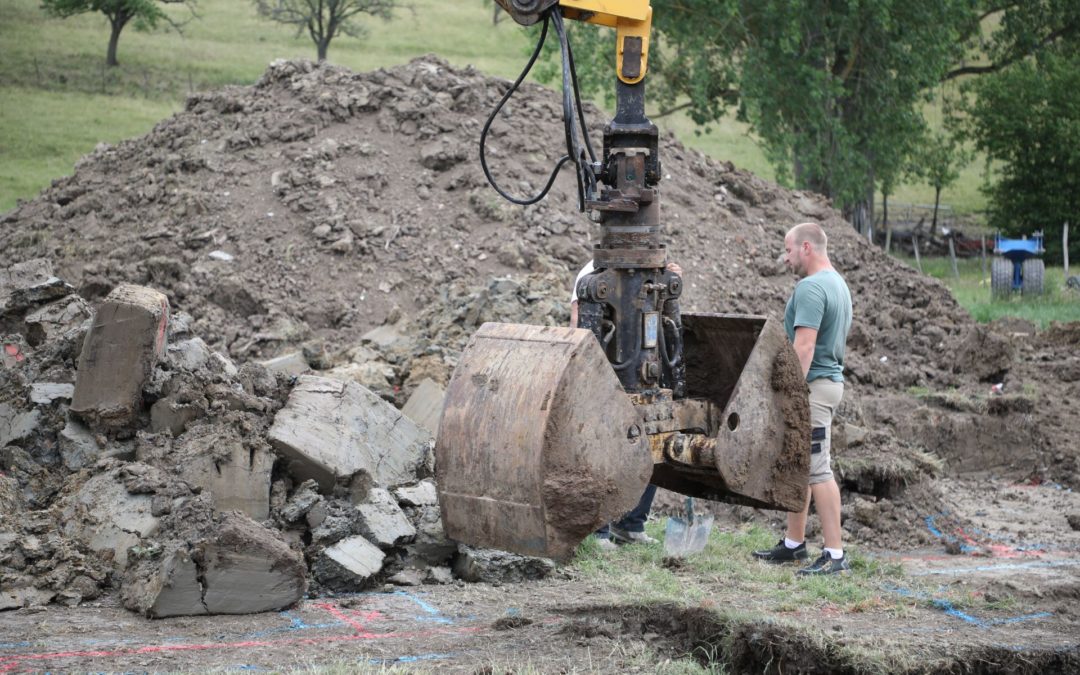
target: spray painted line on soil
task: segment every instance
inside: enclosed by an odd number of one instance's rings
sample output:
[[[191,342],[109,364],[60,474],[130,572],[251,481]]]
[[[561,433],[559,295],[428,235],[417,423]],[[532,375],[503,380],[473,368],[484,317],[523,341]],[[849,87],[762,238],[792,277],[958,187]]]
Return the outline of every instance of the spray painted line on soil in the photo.
[[[279,615],[289,621],[289,625],[252,633],[239,640],[213,643],[174,642],[185,638],[166,638],[166,644],[144,645],[120,648],[69,650],[48,652],[0,654],[0,673],[11,672],[36,662],[77,658],[110,658],[150,654],[226,651],[232,649],[270,648],[289,646],[319,645],[344,642],[426,638],[438,635],[462,635],[479,633],[486,627],[478,626],[446,627],[415,631],[394,631],[379,633],[370,631],[366,623],[389,618],[386,614],[378,610],[350,610],[328,601],[307,603],[308,607],[319,610],[333,617],[335,621],[322,623],[307,623],[293,612],[283,612]],[[412,594],[401,591],[390,594],[359,594],[355,595],[403,597],[422,608],[428,620],[435,618],[441,622],[454,623],[453,619],[444,616],[439,610]],[[382,659],[369,659],[374,664],[407,663],[452,658],[454,654],[426,653]],[[353,630],[351,634],[293,638],[288,637],[252,639],[252,635],[262,637],[273,633],[303,631],[320,631],[344,628]],[[17,647],[31,646],[31,642],[7,643]],[[244,669],[260,669],[253,664],[243,664]]]
[[[942,575],[960,575],[994,571],[1065,567],[1080,566],[1080,560],[1056,560],[1052,561],[1041,560],[1021,563],[1005,563],[943,569],[927,570],[909,573],[913,576]]]
[[[981,619],[956,608],[950,601],[933,597],[926,593],[897,586],[884,586],[884,590],[895,593],[904,597],[927,601],[948,615],[980,628],[988,628],[996,626],[1007,625],[1045,618],[1052,616],[1051,612],[1040,612],[1012,617],[989,619]]]
[[[976,528],[972,528],[970,533],[959,525],[954,526],[951,534],[947,534],[940,529],[936,522],[938,518],[945,518],[949,516],[949,512],[943,512],[923,517],[930,533],[946,542],[958,544],[961,553],[974,554],[984,550],[990,550],[997,557],[1025,557],[1038,556],[1049,552],[1049,547],[1036,543],[1026,546],[1014,546],[1007,543],[980,543],[972,534],[994,542],[1007,542],[1007,538],[980,530]]]

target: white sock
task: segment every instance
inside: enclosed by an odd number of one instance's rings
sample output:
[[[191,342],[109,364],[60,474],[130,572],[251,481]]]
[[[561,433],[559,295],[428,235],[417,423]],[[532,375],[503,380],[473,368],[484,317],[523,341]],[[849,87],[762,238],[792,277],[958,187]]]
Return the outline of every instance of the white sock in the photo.
[[[803,542],[796,542],[786,537],[785,536],[784,543],[785,547],[789,549],[795,549],[802,546]]]
[[[843,558],[844,554],[843,549],[827,548],[822,549],[828,553],[833,560],[837,560]]]

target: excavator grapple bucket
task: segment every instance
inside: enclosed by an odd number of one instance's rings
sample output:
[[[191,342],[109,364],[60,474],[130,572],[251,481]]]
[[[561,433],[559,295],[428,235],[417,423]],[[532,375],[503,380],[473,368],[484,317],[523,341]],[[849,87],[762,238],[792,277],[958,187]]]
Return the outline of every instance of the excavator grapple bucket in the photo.
[[[511,324],[486,323],[473,335],[460,359],[449,384],[436,442],[436,473],[444,527],[449,538],[473,545],[559,559],[569,558],[578,543],[600,526],[635,507],[654,467],[640,415],[624,391],[593,334],[588,330]]]
[[[657,464],[652,483],[685,495],[764,508],[797,511],[805,505],[810,453],[808,390],[796,356],[778,320],[758,316],[682,313],[688,403],[697,403],[708,410],[695,433],[680,436],[678,444],[668,444],[663,464]]]

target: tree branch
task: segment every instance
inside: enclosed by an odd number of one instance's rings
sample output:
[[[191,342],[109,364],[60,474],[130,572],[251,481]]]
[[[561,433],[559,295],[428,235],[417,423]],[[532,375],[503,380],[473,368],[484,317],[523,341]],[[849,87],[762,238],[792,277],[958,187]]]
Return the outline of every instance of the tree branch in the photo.
[[[1074,25],[1066,25],[1050,33],[1036,44],[1032,49],[1016,53],[998,62],[982,66],[965,66],[948,71],[941,79],[942,83],[965,75],[977,75],[990,73],[998,71],[1033,54],[1039,50],[1063,37],[1076,29]]]

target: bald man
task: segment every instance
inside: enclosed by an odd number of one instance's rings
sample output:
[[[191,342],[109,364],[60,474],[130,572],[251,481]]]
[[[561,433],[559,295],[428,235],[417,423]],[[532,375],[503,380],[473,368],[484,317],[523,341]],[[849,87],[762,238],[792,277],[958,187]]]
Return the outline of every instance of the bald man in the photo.
[[[843,370],[846,339],[852,322],[852,305],[849,290],[843,278],[833,267],[827,254],[827,237],[821,226],[815,223],[802,223],[791,228],[785,237],[785,263],[800,279],[786,305],[784,324],[786,332],[793,345],[809,387],[811,434],[811,461],[807,500],[802,512],[788,514],[786,536],[774,548],[753,553],[754,557],[772,563],[796,562],[809,559],[804,536],[811,499],[819,515],[824,541],[824,549],[817,561],[797,571],[801,575],[844,574],[851,570],[844,553],[841,534],[841,498],[831,467],[830,447],[832,418],[843,396]]]

